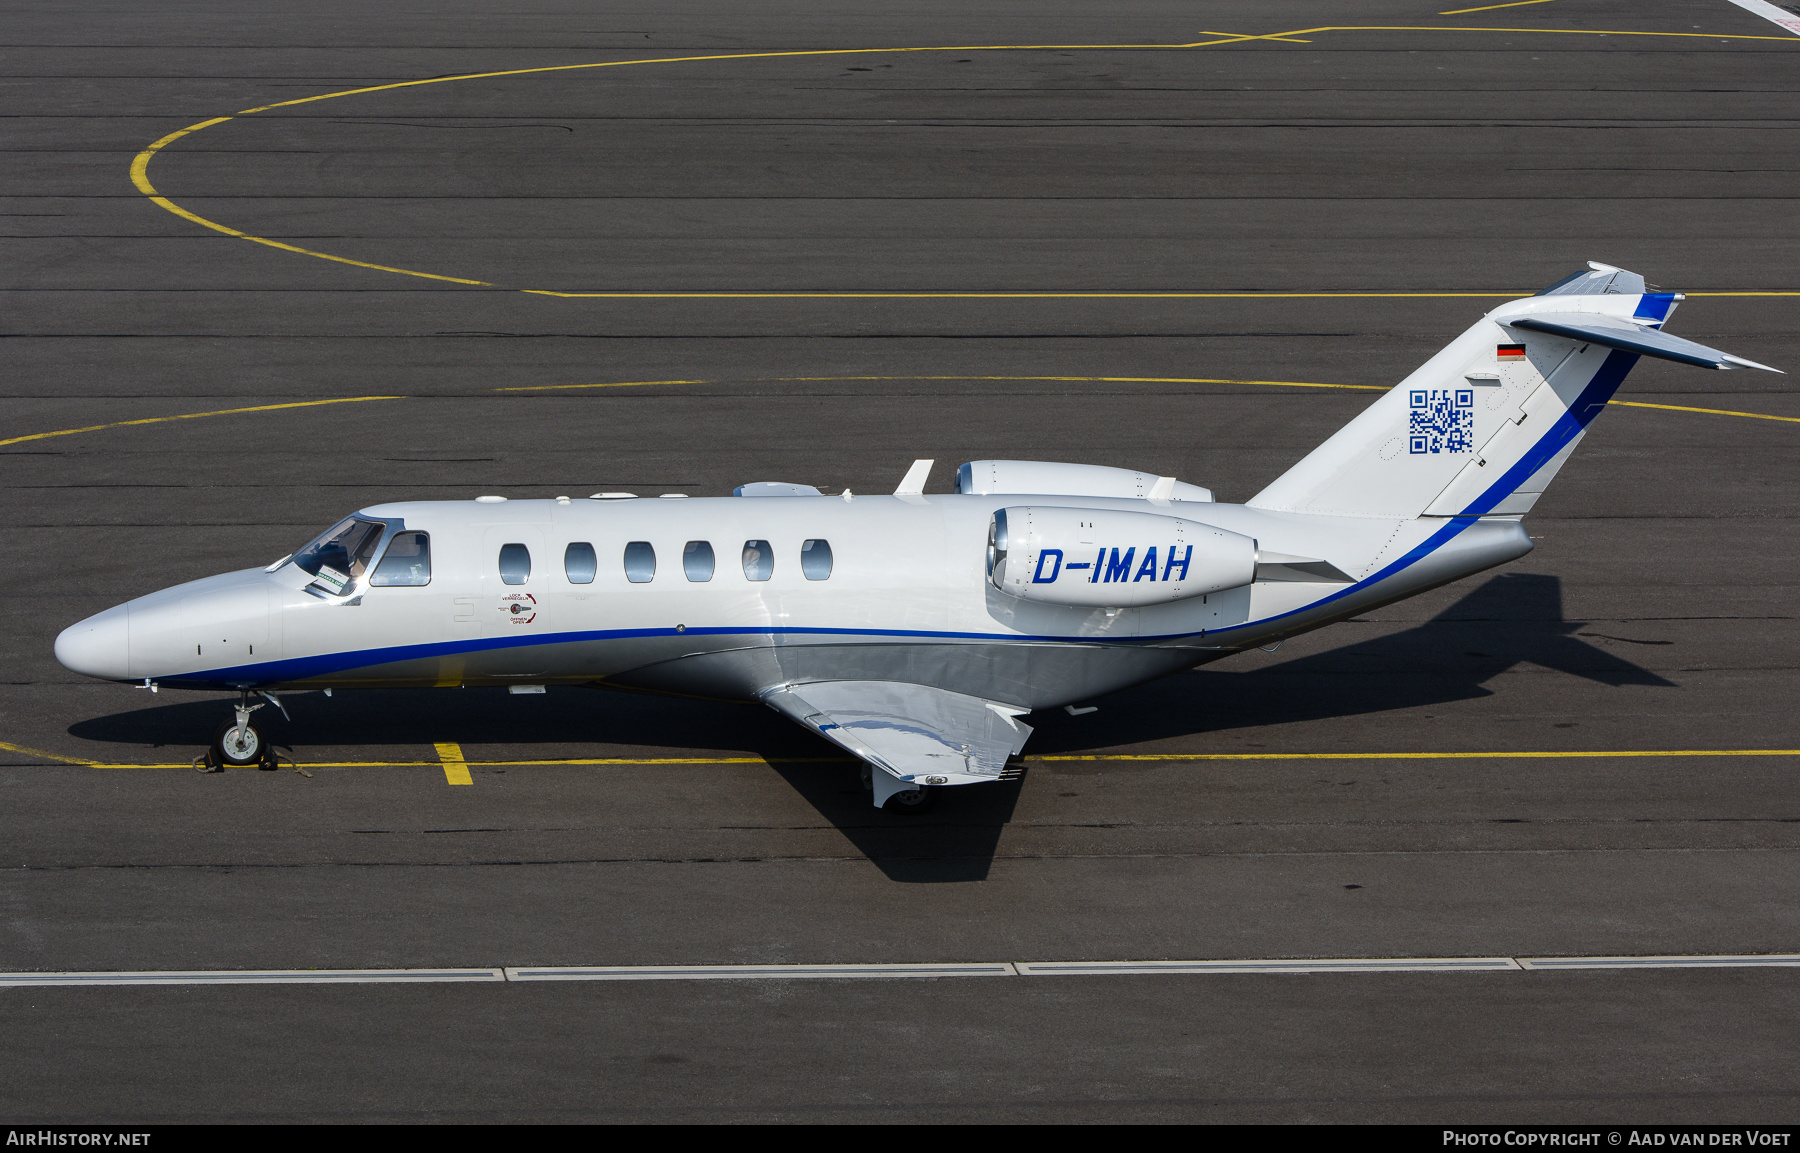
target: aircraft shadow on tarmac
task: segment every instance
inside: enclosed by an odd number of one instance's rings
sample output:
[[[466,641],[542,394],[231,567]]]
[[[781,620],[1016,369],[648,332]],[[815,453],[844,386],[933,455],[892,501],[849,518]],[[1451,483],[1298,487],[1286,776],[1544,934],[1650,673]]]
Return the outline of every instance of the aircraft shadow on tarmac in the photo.
[[[1564,618],[1559,577],[1509,572],[1487,579],[1429,621],[1405,630],[1259,669],[1236,672],[1203,668],[1108,697],[1100,713],[1073,719],[1058,711],[1035,714],[1031,753],[1070,753],[1181,736],[1404,710],[1494,695],[1487,682],[1524,663],[1612,686],[1676,687],[1672,681],[1594,645],[1577,634],[1589,622]]]
[[[849,761],[830,760],[838,751],[763,709],[672,698],[568,690],[523,697],[477,688],[465,691],[413,690],[301,694],[284,698],[294,722],[269,717],[270,738],[280,746],[298,737],[304,748],[333,746],[380,760],[371,750],[393,747],[395,760],[423,759],[434,742],[507,746],[525,759],[581,755],[597,738],[654,756],[693,756],[699,749],[748,750],[766,759],[791,787],[893,881],[926,883],[984,880],[1023,782],[953,790],[932,814],[901,817],[872,809]],[[1406,709],[1492,695],[1485,682],[1524,662],[1615,686],[1672,686],[1672,682],[1576,637],[1585,622],[1564,620],[1558,577],[1509,573],[1488,579],[1430,621],[1406,630],[1261,669],[1242,672],[1200,670],[1116,694],[1095,714],[1072,718],[1056,709],[1033,715],[1032,754],[1085,752],[1172,738]],[[229,713],[220,697],[208,697],[147,707],[76,723],[67,730],[76,739],[180,750],[177,759],[196,754]]]

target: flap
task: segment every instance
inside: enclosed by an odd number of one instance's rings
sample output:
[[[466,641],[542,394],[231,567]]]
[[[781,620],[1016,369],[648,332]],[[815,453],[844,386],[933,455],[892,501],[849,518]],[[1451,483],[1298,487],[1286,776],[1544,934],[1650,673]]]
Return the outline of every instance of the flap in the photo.
[[[944,690],[911,683],[879,681],[829,681],[780,686],[760,695],[763,702],[899,780],[921,784],[966,784],[1000,779],[1008,757],[1020,751],[1033,729],[1014,719],[1026,710]]]
[[[1696,366],[1718,369],[1745,367],[1777,372],[1782,371],[1623,319],[1588,313],[1535,313],[1499,321],[1504,326],[1542,332]]]

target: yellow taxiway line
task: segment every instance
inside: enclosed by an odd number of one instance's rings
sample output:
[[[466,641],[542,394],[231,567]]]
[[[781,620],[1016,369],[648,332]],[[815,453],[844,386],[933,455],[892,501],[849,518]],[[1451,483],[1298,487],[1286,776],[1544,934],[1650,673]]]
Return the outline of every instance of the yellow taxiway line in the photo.
[[[472,785],[467,763],[458,743],[440,742],[435,745],[448,785]]]
[[[1547,2],[1552,0],[1507,0],[1509,2],[1464,9],[1439,12],[1440,15],[1464,14],[1519,6],[1523,6]]]
[[[1727,416],[1799,423],[1800,418],[1738,411],[1626,401],[1613,400],[1608,402],[1610,405]]]
[[[1388,391],[1392,386],[1221,378],[1171,378],[1044,376],[934,375],[930,376],[868,376],[765,378],[776,382],[937,381],[975,381],[1215,384],[1373,391]],[[359,402],[410,399],[403,395],[355,397],[285,403],[147,418],[29,434],[0,440],[0,446],[109,429],[192,419]],[[706,380],[665,380],[508,387],[490,390],[494,392],[555,391],[718,383]],[[1609,405],[1799,423],[1800,417],[1632,401],[1612,400]]]
[[[29,434],[0,440],[0,446],[108,429],[218,416],[370,401],[406,399],[402,396],[364,396],[285,403],[121,421],[77,428]]]
[[[342,90],[253,107],[178,129],[146,146],[131,162],[129,176],[139,192],[163,209],[206,229],[285,251],[367,269],[463,285],[557,297],[632,299],[962,299],[966,298],[1077,299],[1201,299],[1267,295],[1305,297],[1422,297],[1490,294],[1236,294],[1172,293],[645,293],[605,292],[581,293],[512,288],[483,281],[376,264],[308,249],[241,231],[196,214],[163,196],[148,178],[148,164],[162,150],[192,134],[236,118],[350,96],[465,80],[639,65],[798,57],[939,52],[1001,52],[1041,50],[1183,50],[1260,41],[1311,43],[1306,37],[1322,33],[1374,31],[1417,32],[1493,32],[1532,35],[1623,36],[1795,42],[1792,36],[1732,35],[1698,32],[1655,32],[1619,30],[1429,26],[1323,26],[1266,34],[1201,33],[1215,38],[1187,43],[1141,44],[930,46],[919,47],[794,50],[617,60],[442,76]],[[1513,4],[1493,5],[1441,14],[1451,14],[1522,5],[1537,0],[1518,0]]]
[[[1234,761],[1384,761],[1517,760],[1767,757],[1800,756],[1800,749],[1675,749],[1671,750],[1513,750],[1396,752],[1116,753],[1027,755],[1019,759],[1025,764],[1086,763],[1182,763]],[[308,762],[307,768],[442,768],[450,785],[468,785],[470,767],[628,767],[810,764],[851,763],[851,757],[681,757],[635,758],[623,757],[468,760],[457,743],[436,743],[437,760]],[[70,757],[0,741],[0,749],[86,768],[113,769],[188,769],[192,763],[117,763]]]

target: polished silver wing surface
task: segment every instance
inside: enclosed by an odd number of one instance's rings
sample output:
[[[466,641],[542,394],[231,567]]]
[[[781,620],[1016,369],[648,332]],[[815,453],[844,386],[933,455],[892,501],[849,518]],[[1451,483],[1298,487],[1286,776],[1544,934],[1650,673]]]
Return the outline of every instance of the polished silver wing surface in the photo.
[[[1027,710],[920,684],[882,681],[824,681],[779,686],[760,695],[766,704],[867,762],[874,768],[875,805],[883,805],[891,794],[921,785],[969,784],[1000,779],[1009,757],[1020,751],[1033,729],[1016,719]]]

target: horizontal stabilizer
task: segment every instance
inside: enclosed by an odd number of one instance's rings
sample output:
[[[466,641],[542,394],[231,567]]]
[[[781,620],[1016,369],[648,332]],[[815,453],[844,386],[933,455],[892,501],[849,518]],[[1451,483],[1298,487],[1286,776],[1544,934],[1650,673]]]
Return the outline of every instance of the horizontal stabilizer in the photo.
[[[1624,319],[1590,313],[1535,313],[1500,321],[1507,327],[1536,331],[1691,365],[1715,369],[1742,367],[1782,372],[1778,369],[1739,357]]]
[[[1020,751],[1033,729],[1015,719],[1023,710],[924,685],[882,681],[829,681],[779,686],[760,695],[764,703],[843,748],[904,785],[965,784],[1001,779],[1008,758]],[[886,798],[877,787],[878,803]]]

